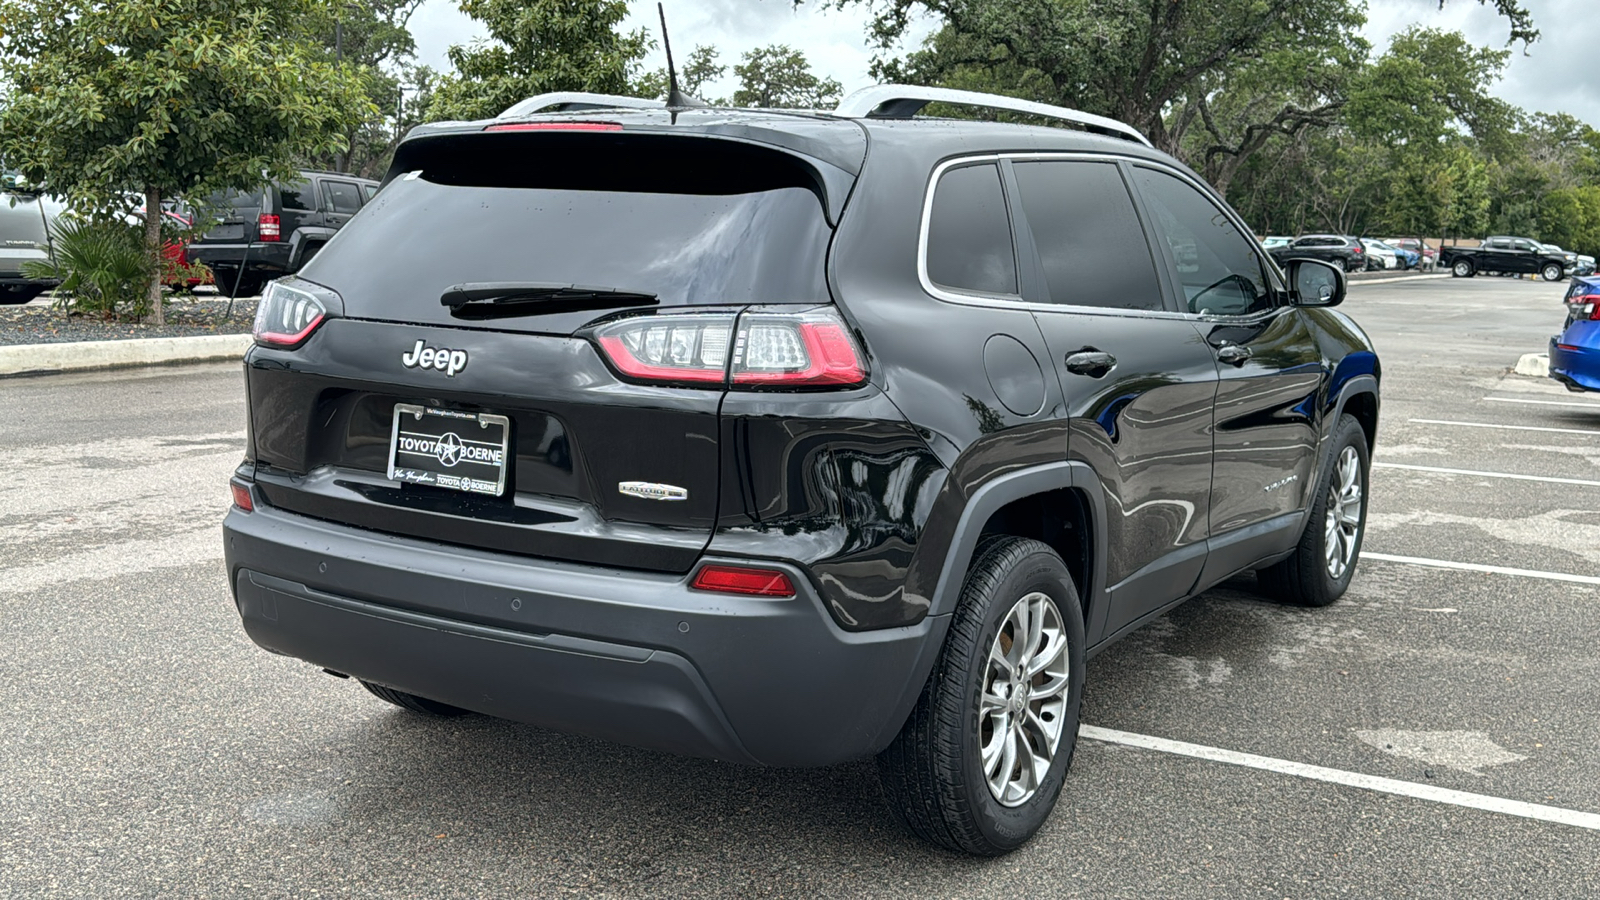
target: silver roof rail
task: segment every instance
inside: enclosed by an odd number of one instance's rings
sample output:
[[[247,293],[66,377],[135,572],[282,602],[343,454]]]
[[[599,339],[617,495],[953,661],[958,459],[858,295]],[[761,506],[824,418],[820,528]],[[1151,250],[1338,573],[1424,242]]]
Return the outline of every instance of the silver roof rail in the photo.
[[[498,115],[496,119],[518,118],[542,111],[592,110],[614,108],[665,109],[664,101],[624,96],[582,92],[553,92],[534,96],[521,101],[508,108]]]
[[[900,85],[878,85],[859,89],[843,99],[833,113],[839,116],[853,118],[910,118],[929,103],[937,102],[1017,112],[1075,123],[1090,130],[1128,139],[1148,147],[1152,145],[1146,137],[1131,126],[1116,120],[1086,112],[993,94],[943,88]]]

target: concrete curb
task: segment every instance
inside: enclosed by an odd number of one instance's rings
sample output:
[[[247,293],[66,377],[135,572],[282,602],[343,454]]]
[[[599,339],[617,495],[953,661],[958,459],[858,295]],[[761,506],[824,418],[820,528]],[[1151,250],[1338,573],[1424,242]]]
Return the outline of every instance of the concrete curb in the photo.
[[[75,371],[241,359],[252,342],[251,334],[223,334],[218,335],[0,346],[0,377],[30,374],[45,374]]]
[[[1547,353],[1529,353],[1521,356],[1513,370],[1515,374],[1542,378],[1549,376],[1549,359]]]

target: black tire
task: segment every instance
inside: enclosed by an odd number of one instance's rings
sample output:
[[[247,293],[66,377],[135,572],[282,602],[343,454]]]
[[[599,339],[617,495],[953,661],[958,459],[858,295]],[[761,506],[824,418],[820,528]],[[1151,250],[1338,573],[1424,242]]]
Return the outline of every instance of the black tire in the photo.
[[[213,267],[213,271],[215,286],[219,294],[232,298],[252,297],[260,292],[263,282],[259,276],[246,274],[241,277],[237,268]]]
[[[1290,556],[1275,564],[1257,571],[1258,586],[1265,595],[1286,604],[1310,607],[1324,607],[1336,601],[1347,589],[1358,565],[1365,531],[1365,519],[1369,502],[1369,451],[1365,433],[1356,418],[1342,414],[1331,438],[1331,447],[1313,494],[1314,501],[1300,541]],[[1354,448],[1358,468],[1359,514],[1353,541],[1353,550],[1342,573],[1336,578],[1331,571],[1327,553],[1328,539],[1328,514],[1334,477],[1346,448]]]
[[[29,302],[45,292],[48,288],[42,285],[7,285],[0,289],[0,305],[21,305]]]
[[[940,656],[911,715],[892,744],[877,757],[877,768],[893,814],[911,834],[945,848],[985,856],[999,855],[1018,848],[1039,831],[1057,801],[1077,739],[1085,667],[1083,618],[1076,588],[1061,558],[1048,546],[1035,540],[996,535],[979,543]],[[1065,703],[1059,711],[1041,707],[1040,719],[1061,716],[1061,731],[1045,773],[1031,794],[1016,805],[1003,805],[989,787],[982,761],[979,698],[989,666],[989,651],[1000,642],[1012,609],[1033,593],[1043,594],[1059,618],[1067,656]],[[1033,699],[1022,705],[1031,710]]]
[[[1343,261],[1343,269],[1348,274],[1354,273],[1362,270],[1365,264],[1350,258]]]
[[[435,717],[455,717],[469,714],[470,711],[366,681],[360,682],[369,692],[383,700],[412,712]]]
[[[1451,273],[1453,277],[1471,277],[1476,274],[1475,268],[1471,262],[1464,259],[1453,261],[1451,268]]]
[[[1560,281],[1564,275],[1563,266],[1552,263],[1543,266],[1540,273],[1542,278],[1547,282],[1553,282]]]

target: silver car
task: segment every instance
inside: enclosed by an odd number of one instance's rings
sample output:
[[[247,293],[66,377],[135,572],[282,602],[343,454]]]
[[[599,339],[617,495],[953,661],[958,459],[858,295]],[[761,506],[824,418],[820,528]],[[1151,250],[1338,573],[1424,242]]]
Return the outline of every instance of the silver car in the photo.
[[[23,263],[31,260],[48,262],[50,258],[49,225],[65,208],[58,199],[33,190],[13,172],[2,172],[0,176],[0,304],[23,304],[54,286],[54,282],[30,279],[23,274]]]

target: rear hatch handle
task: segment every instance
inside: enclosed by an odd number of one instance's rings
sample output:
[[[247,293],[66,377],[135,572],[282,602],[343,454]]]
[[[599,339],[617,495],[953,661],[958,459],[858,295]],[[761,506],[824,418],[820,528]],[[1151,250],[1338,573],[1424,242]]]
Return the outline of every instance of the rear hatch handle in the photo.
[[[530,282],[486,282],[457,284],[446,289],[441,296],[441,305],[450,308],[452,316],[467,319],[477,319],[550,314],[586,310],[597,310],[652,306],[659,302],[655,293],[610,287],[560,283]]]

